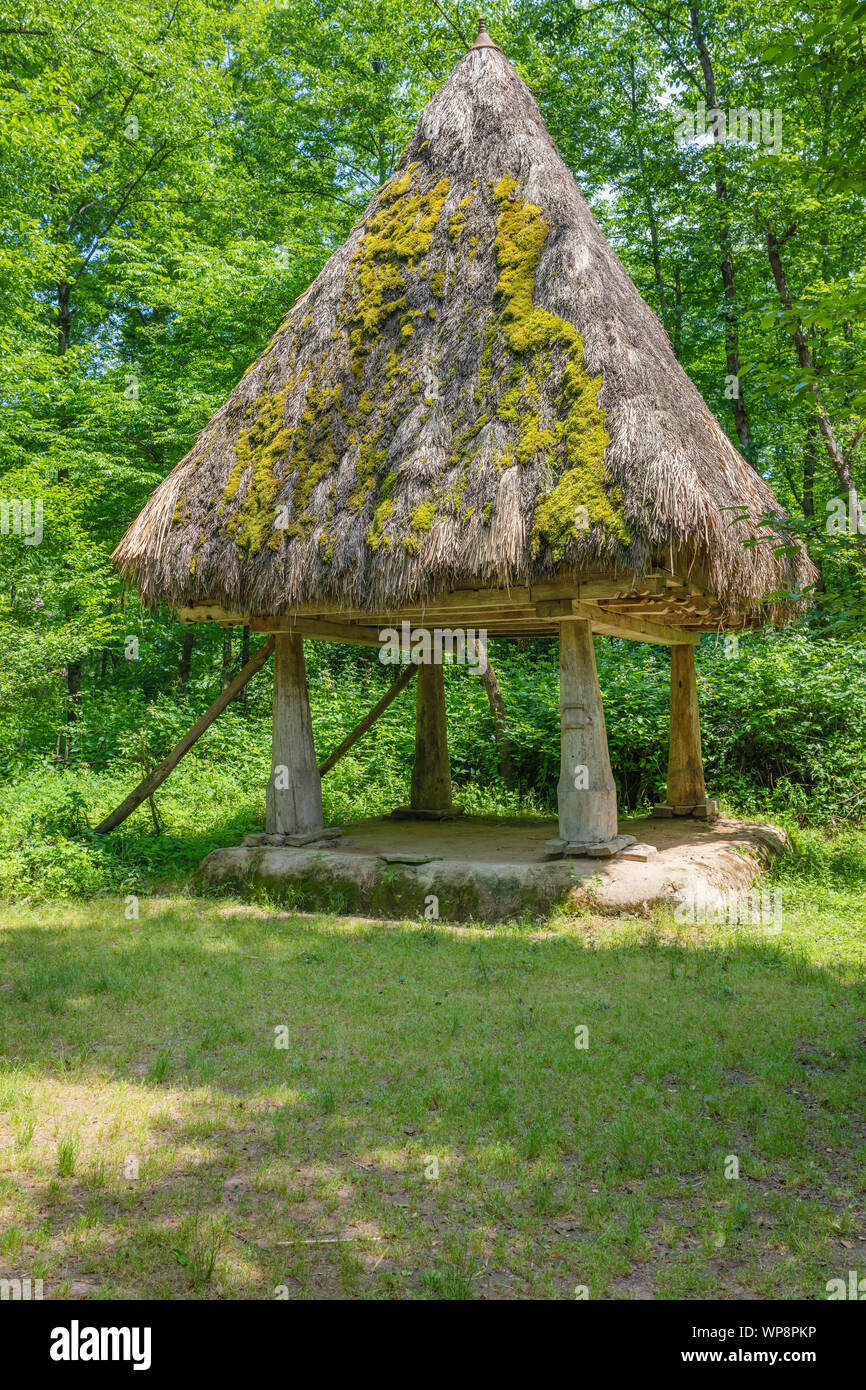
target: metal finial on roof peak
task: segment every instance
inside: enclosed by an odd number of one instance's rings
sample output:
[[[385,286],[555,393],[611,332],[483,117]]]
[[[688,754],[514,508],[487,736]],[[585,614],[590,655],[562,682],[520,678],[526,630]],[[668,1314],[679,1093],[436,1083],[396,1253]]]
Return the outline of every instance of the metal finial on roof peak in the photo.
[[[484,19],[479,17],[478,33],[472,49],[491,48],[501,52],[498,45],[493,41],[487,31]]]

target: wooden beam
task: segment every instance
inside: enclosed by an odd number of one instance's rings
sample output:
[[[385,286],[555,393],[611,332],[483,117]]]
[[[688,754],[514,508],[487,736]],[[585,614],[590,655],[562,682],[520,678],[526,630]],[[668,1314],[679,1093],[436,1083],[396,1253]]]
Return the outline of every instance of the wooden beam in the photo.
[[[263,631],[292,634],[336,642],[358,645],[380,646],[379,627],[348,623],[340,623],[323,620],[305,619],[292,620],[288,619],[264,619],[253,619],[250,624],[252,631]]]
[[[409,684],[416,675],[418,668],[415,664],[408,664],[398,675],[384,695],[360,722],[319,766],[320,776],[324,776],[374,724],[385,710]]]
[[[234,679],[221,693],[201,718],[175,746],[169,755],[157,768],[147,775],[120,805],[96,827],[96,833],[106,834],[118,826],[162,784],[189,750],[252,677],[262,668],[274,650],[275,640],[271,637],[260,648]]]
[[[640,577],[630,572],[617,577],[596,572],[550,581],[541,581],[530,586],[531,597],[535,603],[550,601],[561,598],[575,598],[582,602],[628,594],[636,590],[652,591],[653,587],[663,587],[668,577],[667,573],[654,570]]]
[[[700,639],[681,629],[620,615],[609,615],[596,606],[571,600],[557,600],[549,603],[538,603],[537,610],[539,618],[554,619],[558,621],[589,621],[595,631],[603,635],[613,635],[668,646],[684,643],[694,645]]]
[[[256,630],[288,630],[301,620],[344,622],[357,621],[367,626],[390,626],[404,618],[420,617],[427,626],[434,616],[474,615],[477,610],[496,609],[512,612],[517,609],[534,609],[536,603],[572,597],[581,602],[645,593],[663,592],[665,584],[670,581],[680,585],[682,581],[674,579],[665,571],[654,571],[646,576],[624,575],[616,578],[596,572],[560,580],[543,581],[530,586],[494,587],[466,587],[435,594],[425,601],[418,601],[378,612],[321,601],[299,605],[290,612],[279,616],[247,613],[225,608],[217,600],[206,600],[198,605],[178,607],[177,616],[181,622],[214,622],[225,625],[248,624]]]
[[[657,619],[667,625],[677,626],[682,622],[704,619],[709,622],[709,615],[681,604],[665,604],[661,603],[654,605],[649,602],[645,604],[639,603],[628,605],[606,605],[602,611],[610,614],[613,621],[621,617],[629,618],[633,617],[653,620]]]
[[[191,607],[180,607],[175,610],[178,620],[183,623],[204,622],[214,622],[221,625],[232,625],[245,624],[249,621],[248,617],[237,611],[227,610],[214,601]]]

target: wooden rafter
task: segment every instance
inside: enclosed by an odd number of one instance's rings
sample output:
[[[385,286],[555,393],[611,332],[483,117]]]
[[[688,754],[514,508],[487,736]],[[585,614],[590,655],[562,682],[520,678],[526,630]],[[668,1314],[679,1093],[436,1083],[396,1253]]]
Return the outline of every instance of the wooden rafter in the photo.
[[[573,579],[509,588],[463,588],[435,595],[428,603],[417,602],[398,610],[377,612],[331,604],[302,605],[283,616],[243,614],[210,602],[178,611],[182,622],[213,621],[225,626],[247,623],[254,631],[291,633],[312,638],[365,645],[379,645],[381,630],[408,622],[414,627],[477,628],[493,636],[531,637],[557,634],[561,621],[577,618],[590,622],[595,633],[664,645],[696,643],[700,630],[717,631],[722,627],[747,625],[748,617],[732,625],[714,596],[701,591],[702,576],[688,577],[658,568],[645,576],[588,574],[578,582]]]

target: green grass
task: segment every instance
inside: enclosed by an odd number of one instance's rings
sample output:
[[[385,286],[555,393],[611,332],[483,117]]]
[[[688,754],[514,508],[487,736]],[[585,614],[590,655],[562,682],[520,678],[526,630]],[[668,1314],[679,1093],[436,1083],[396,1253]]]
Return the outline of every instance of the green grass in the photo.
[[[786,867],[783,933],[674,926],[671,920],[561,918],[543,927],[456,928],[293,914],[226,901],[142,898],[139,921],[125,919],[123,899],[5,909],[0,926],[0,1275],[43,1277],[47,1296],[225,1298],[313,1297],[458,1299],[574,1296],[585,1285],[591,1298],[823,1298],[826,1281],[866,1267],[863,1098],[866,1084],[866,919],[861,867],[813,847]],[[575,1048],[575,1026],[589,1029],[589,1047]],[[724,1176],[731,1155],[740,1161],[737,1181]]]

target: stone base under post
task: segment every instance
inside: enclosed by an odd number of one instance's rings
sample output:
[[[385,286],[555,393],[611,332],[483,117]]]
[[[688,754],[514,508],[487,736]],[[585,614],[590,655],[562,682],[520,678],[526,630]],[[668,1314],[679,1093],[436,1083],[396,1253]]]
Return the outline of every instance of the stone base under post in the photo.
[[[719,804],[716,798],[705,798],[702,802],[682,805],[672,805],[666,802],[654,805],[651,813],[654,818],[689,817],[712,820],[717,818],[719,813]]]

